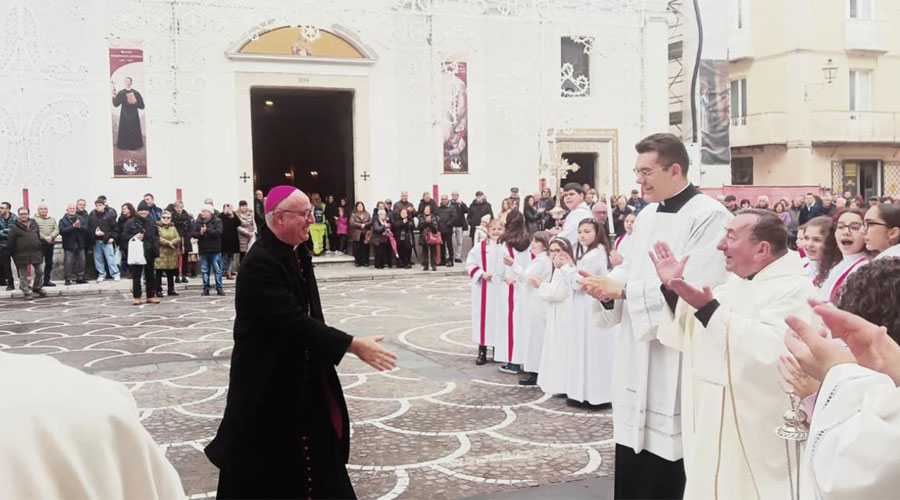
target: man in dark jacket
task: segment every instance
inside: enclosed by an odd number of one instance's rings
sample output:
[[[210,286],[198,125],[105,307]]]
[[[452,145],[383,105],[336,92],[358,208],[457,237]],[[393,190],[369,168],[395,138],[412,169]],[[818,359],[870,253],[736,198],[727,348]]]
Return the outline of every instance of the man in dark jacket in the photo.
[[[257,235],[261,232],[262,227],[265,225],[264,199],[263,190],[256,190],[254,194],[253,206],[254,214],[254,220],[256,227]]]
[[[335,367],[348,351],[377,370],[390,370],[396,366],[396,357],[378,344],[382,338],[355,338],[325,323],[311,258],[305,245],[312,220],[309,197],[291,186],[278,186],[269,192],[266,204],[266,226],[260,229],[260,237],[247,253],[237,278],[233,348],[226,409],[216,436],[205,451],[210,461],[220,469],[217,497],[221,499],[236,498],[356,498],[346,469],[350,440],[349,416]]]
[[[191,236],[198,240],[198,249],[201,271],[201,277],[203,281],[203,290],[202,295],[206,296],[210,295],[210,270],[214,272],[217,294],[221,296],[225,295],[222,283],[221,238],[223,230],[222,221],[219,217],[215,216],[215,208],[211,205],[204,205],[193,225]]]
[[[11,260],[11,254],[8,248],[8,241],[10,229],[17,219],[16,215],[11,212],[11,204],[3,201],[0,205],[0,285],[6,284],[6,290],[10,291],[14,290],[14,278],[12,273]]]
[[[105,279],[107,267],[114,281],[119,281],[120,277],[119,269],[115,257],[114,243],[118,240],[118,226],[115,214],[107,208],[105,200],[98,198],[95,202],[95,210],[91,212],[88,221],[89,234],[93,236],[93,246],[94,264],[98,274],[97,280],[98,284]]]
[[[452,238],[453,236],[453,223],[460,217],[457,206],[451,204],[447,195],[441,195],[440,204],[437,210],[438,220],[438,228],[441,235],[441,255],[446,267],[453,267],[454,263],[454,250]]]
[[[469,207],[469,211],[467,219],[470,233],[470,237],[474,241],[474,237],[475,229],[479,226],[484,215],[490,215],[492,219],[494,217],[491,205],[485,200],[484,193],[480,190],[475,193],[476,198],[472,202]]]
[[[415,207],[409,200],[409,196],[407,191],[403,191],[401,194],[401,199],[393,205],[392,210],[395,216],[399,216],[401,210],[406,208],[408,217],[412,218],[416,215],[416,211]]]
[[[432,210],[432,214],[436,214],[438,206],[434,199],[431,198],[431,193],[427,192],[423,192],[422,198],[419,203],[417,211],[418,215],[419,214],[423,213],[424,207],[426,205],[430,205]]]
[[[59,229],[62,239],[64,255],[65,286],[73,283],[82,284],[88,283],[85,279],[85,254],[84,249],[85,235],[89,234],[89,224],[85,217],[77,215],[77,210],[75,204],[68,204],[66,208],[66,215],[59,220]]]
[[[459,199],[459,192],[454,190],[451,195],[450,204],[457,209],[456,218],[452,224],[453,230],[455,263],[462,263],[461,256],[463,255],[462,248],[462,240],[463,234],[468,228],[466,219],[469,209],[465,203]]]
[[[26,300],[33,300],[33,292],[45,298],[47,293],[43,290],[43,263],[44,259],[42,250],[38,224],[31,218],[28,208],[20,207],[17,212],[18,216],[16,221],[9,230],[9,249],[16,266],[20,284],[20,288]],[[34,272],[33,285],[29,286],[27,279],[27,265],[32,265]]]
[[[799,218],[799,225],[802,225],[814,218],[819,216],[826,215],[821,202],[816,196],[811,193],[806,193],[806,203],[802,209],[801,207]]]

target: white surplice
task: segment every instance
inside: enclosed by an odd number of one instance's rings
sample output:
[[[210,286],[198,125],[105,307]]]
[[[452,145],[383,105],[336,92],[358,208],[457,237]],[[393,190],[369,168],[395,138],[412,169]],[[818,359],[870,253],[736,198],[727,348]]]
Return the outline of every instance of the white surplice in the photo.
[[[607,328],[599,328],[593,319],[592,304],[595,300],[582,291],[577,281],[580,277],[577,271],[585,271],[591,275],[600,276],[608,274],[606,251],[603,246],[598,246],[583,255],[578,261],[575,268],[567,273],[568,283],[573,290],[572,324],[569,333],[566,394],[568,398],[597,405],[611,402],[613,393],[613,361],[615,353],[615,336],[618,326]]]
[[[509,278],[514,279],[510,285],[505,283],[504,300],[497,305],[500,309],[497,315],[499,329],[494,354],[494,360],[505,363],[514,363],[515,351],[522,348],[520,344],[522,335],[524,316],[521,297],[525,286],[517,280],[513,270],[514,266],[525,267],[531,259],[530,250],[518,251],[503,242],[500,246],[502,252],[501,261],[505,257],[509,257],[514,261],[513,266],[504,266],[504,279]]]
[[[900,258],[900,244],[894,245],[888,248],[884,251],[878,254],[873,260],[878,260],[888,258]]]
[[[505,303],[508,297],[508,286],[502,281],[506,267],[503,263],[503,248],[500,244],[486,239],[472,249],[467,256],[466,268],[471,280],[472,341],[477,345],[495,346],[495,359],[505,361],[505,357],[497,357],[496,353],[497,345],[506,342],[505,335],[501,335],[502,326],[500,316],[505,309]],[[481,279],[485,271],[493,274],[490,282]]]
[[[854,254],[844,255],[842,260],[835,265],[830,271],[825,281],[819,288],[817,296],[818,300],[829,302],[836,297],[838,291],[848,277],[868,262],[868,256],[864,253],[858,253]]]
[[[682,398],[682,432],[687,481],[684,498],[714,498],[717,494],[737,498],[789,498],[791,489],[784,443],[773,431],[783,422],[782,416],[790,407],[790,400],[779,387],[778,357],[789,354],[784,344],[785,318],[791,314],[809,322],[813,313],[807,302],[815,292],[796,252],[789,252],[747,280],[732,274],[726,283],[713,291],[719,304],[705,328],[695,316],[696,310],[679,300],[675,315],[667,314],[660,324],[658,336],[663,344],[679,347],[683,351]]]
[[[573,292],[569,285],[567,273],[574,271],[574,266],[569,265],[554,270],[550,282],[542,283],[538,290],[538,296],[547,304],[546,325],[537,383],[544,392],[550,394],[563,394],[566,390],[569,339],[571,335]]]
[[[850,363],[835,366],[829,370],[820,388],[812,418],[804,459],[803,475],[808,491],[802,491],[803,499],[818,499],[841,500],[898,498],[900,492],[900,391],[888,376]]]
[[[727,276],[722,255],[714,247],[724,234],[725,227],[733,215],[720,203],[706,195],[698,194],[685,203],[676,213],[657,212],[660,203],[651,203],[639,213],[623,264],[613,269],[610,276],[626,284],[626,301],[616,300],[614,309],[608,310],[598,301],[593,302],[594,317],[601,329],[622,322],[615,341],[613,413],[615,443],[632,448],[637,453],[645,449],[660,457],[673,461],[682,459],[679,387],[681,356],[679,351],[661,344],[656,338],[660,314],[666,306],[655,267],[647,254],[656,242],[665,241],[679,257],[688,254],[692,255],[685,269],[686,280],[696,286],[708,285],[713,286],[724,282]]]
[[[543,282],[549,281],[552,270],[552,265],[547,252],[542,252],[524,266],[520,264],[515,264],[508,270],[521,286],[520,301],[516,304],[519,320],[521,325],[520,336],[516,341],[516,347],[513,354],[513,363],[522,364],[525,371],[535,373],[539,371],[548,308],[547,303],[539,297],[537,288],[531,286],[528,280],[537,279]]]
[[[37,498],[121,499],[126,498],[157,499],[186,498],[178,474],[140,422],[134,398],[124,385],[65,366],[50,356],[10,354],[0,352],[0,451],[0,498],[16,499]]]

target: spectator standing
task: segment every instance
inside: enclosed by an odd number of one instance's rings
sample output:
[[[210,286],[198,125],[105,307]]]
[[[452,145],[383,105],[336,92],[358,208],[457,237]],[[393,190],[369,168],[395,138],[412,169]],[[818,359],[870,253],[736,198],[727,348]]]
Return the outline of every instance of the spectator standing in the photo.
[[[543,226],[543,221],[535,206],[535,199],[533,195],[527,195],[524,200],[524,208],[523,212],[526,223],[527,230],[530,235],[542,230]]]
[[[130,244],[132,240],[141,241],[145,264],[130,264],[131,268],[133,300],[133,305],[141,305],[142,287],[142,276],[145,276],[146,286],[146,303],[151,304],[160,304],[156,294],[159,284],[156,279],[155,268],[155,261],[159,254],[160,240],[156,221],[150,218],[150,207],[142,200],[135,215],[129,218],[124,225],[120,240],[121,244],[120,248],[124,255],[127,262],[135,262],[135,256],[130,254],[132,249]]]
[[[430,204],[425,206],[418,218],[418,228],[420,232],[420,243],[423,249],[423,254],[422,258],[423,270],[427,271],[430,265],[432,271],[436,271],[436,266],[439,262],[440,254],[440,245],[433,244],[432,240],[434,235],[440,235],[438,217],[433,214]]]
[[[427,192],[423,192],[422,198],[419,203],[417,213],[422,214],[426,205],[430,206],[432,211],[432,215],[436,213],[438,207],[436,201],[432,199],[431,193]]]
[[[155,205],[155,197],[150,193],[144,194],[143,203],[147,209],[148,213],[148,217],[155,222],[159,221],[161,217],[162,209]],[[138,209],[140,212],[140,203]]]
[[[11,204],[3,201],[0,205],[0,285],[6,285],[6,291],[14,290],[14,281],[11,264],[11,253],[8,246],[10,229],[17,219],[16,215],[11,212]]]
[[[446,267],[453,267],[454,263],[453,232],[453,222],[457,219],[458,215],[455,207],[449,203],[449,199],[447,195],[442,195],[439,207],[436,212],[439,223],[438,228],[442,238],[440,251]]]
[[[554,227],[554,221],[550,212],[555,207],[555,203],[552,197],[551,189],[546,187],[541,190],[540,200],[536,203],[536,209],[543,222],[542,229],[548,229]],[[605,205],[605,199],[600,202]]]
[[[596,203],[592,210],[592,216],[598,223],[608,236],[612,234],[608,218],[608,206],[604,203]]]
[[[86,209],[86,200],[82,199],[78,199],[75,205],[76,209],[76,215],[83,217],[88,220],[90,214]]]
[[[401,191],[401,199],[393,205],[392,210],[395,215],[400,213],[401,209],[406,209],[410,218],[414,217],[416,212],[415,206],[409,201],[409,196],[407,191]]]
[[[773,208],[775,213],[783,222],[788,230],[790,230],[791,222],[791,218],[789,213],[785,210],[786,208],[783,202],[777,202]]]
[[[59,231],[62,237],[62,245],[64,253],[64,269],[65,285],[88,283],[85,279],[85,236],[90,234],[88,221],[86,217],[77,215],[76,205],[68,204],[66,208],[66,215],[59,220]]]
[[[391,230],[390,222],[387,218],[387,211],[384,207],[384,203],[379,203],[379,208],[373,222],[372,229],[372,242],[375,247],[375,258],[374,267],[377,269],[391,268],[391,246],[388,234]]]
[[[805,205],[801,208],[798,221],[799,225],[803,225],[816,217],[826,215],[823,209],[821,201],[816,196],[811,193],[807,193],[805,196]]]
[[[370,215],[367,211],[363,202],[357,201],[355,207],[354,212],[351,214],[349,222],[349,235],[354,246],[353,250],[355,258],[355,263],[356,267],[365,266],[369,266],[369,244],[371,237],[370,231],[372,224],[372,219]]]
[[[596,191],[592,189],[585,192],[584,202],[587,204],[589,208],[592,208],[596,202],[597,198],[596,197]]]
[[[804,197],[798,195],[793,198],[790,206],[787,211],[791,219],[791,224],[790,228],[793,235],[796,236],[800,225],[800,214],[804,204]]]
[[[136,213],[134,206],[130,203],[125,203],[120,208],[121,212],[117,220],[116,231],[117,238],[116,242],[118,245],[121,256],[121,260],[119,266],[120,273],[128,280],[131,276],[130,266],[127,261],[127,240],[123,240],[122,236],[126,224]],[[106,275],[98,268],[98,283],[103,281],[101,277]],[[95,260],[96,258],[96,250],[95,252]]]
[[[462,263],[461,257],[462,253],[462,242],[463,234],[468,228],[466,220],[466,216],[469,210],[467,205],[459,199],[459,192],[455,190],[451,194],[450,204],[456,208],[456,218],[452,224],[453,230],[455,263]]]
[[[336,253],[340,255],[345,255],[347,251],[347,243],[349,223],[346,211],[347,211],[346,202],[343,198],[342,201],[341,199],[342,205],[338,206],[337,213],[335,216],[335,224],[337,239],[337,248]]]
[[[249,249],[251,240],[256,232],[254,213],[249,208],[248,203],[244,200],[239,201],[238,215],[240,222],[240,227],[238,228],[240,259],[239,263],[242,262],[246,254]]]
[[[19,216],[10,229],[9,236],[9,249],[16,266],[21,290],[26,300],[32,300],[34,292],[43,298],[47,295],[43,288],[43,258],[39,226],[31,217],[28,208],[20,207],[17,212]],[[32,265],[34,273],[33,284],[29,285],[27,275],[27,265]]]
[[[191,214],[184,210],[184,205],[182,201],[178,199],[173,205],[173,209],[171,212],[172,221],[181,239],[181,244],[179,254],[178,271],[178,275],[175,280],[176,283],[189,283],[186,275],[190,270],[192,264],[189,259],[189,255],[193,250],[190,233],[192,229],[193,221]]]
[[[626,231],[624,225],[625,218],[634,211],[626,203],[626,199],[622,195],[616,202],[616,207],[613,211],[613,221],[614,231],[617,237],[625,235]]]
[[[324,210],[325,222],[327,226],[328,252],[335,253],[337,242],[335,217],[337,212],[337,204],[333,195],[327,195],[326,198]]]
[[[415,225],[406,208],[400,210],[393,228],[398,248],[398,266],[407,269],[411,269],[411,256],[413,247],[414,229]]]
[[[177,296],[174,285],[174,278],[177,273],[178,265],[180,258],[179,249],[182,248],[181,239],[177,229],[172,221],[172,214],[167,211],[163,211],[159,223],[157,223],[157,228],[159,240],[159,255],[155,260],[154,264],[157,288],[156,289],[156,297],[162,297],[162,277],[165,273],[167,280],[167,296]]]
[[[234,255],[240,251],[240,242],[238,229],[242,223],[235,213],[231,204],[224,204],[221,217],[222,225],[221,245],[222,265],[222,274],[225,279],[231,280],[235,279],[236,274],[233,269]]]
[[[198,240],[198,250],[201,268],[201,275],[203,282],[203,290],[202,295],[206,296],[210,295],[210,272],[214,273],[215,285],[217,294],[221,296],[225,295],[222,283],[222,263],[221,259],[222,237],[222,220],[214,215],[215,208],[210,205],[204,205],[193,226],[191,236]]]
[[[467,217],[467,221],[470,229],[470,237],[474,243],[475,231],[481,224],[482,219],[485,215],[489,215],[492,220],[494,216],[491,205],[485,198],[483,191],[480,190],[475,192],[475,198],[471,203],[469,207],[469,212]]]
[[[833,216],[837,208],[829,196],[822,197],[822,208],[824,215]]]
[[[519,191],[519,187],[510,187],[510,193],[509,200],[511,207],[518,208],[520,204]]]
[[[97,283],[103,282],[107,274],[107,269],[114,280],[119,281],[121,272],[115,256],[115,244],[118,240],[120,229],[124,224],[119,225],[113,212],[108,209],[105,201],[98,198],[95,202],[95,208],[91,213],[88,220],[88,234],[92,239],[94,265],[97,272]],[[123,216],[129,208],[134,209],[129,203],[122,207]]]
[[[255,226],[260,231],[265,225],[264,195],[262,190],[256,190],[254,194],[254,198],[253,202],[254,206],[253,210]]]
[[[57,221],[53,217],[49,215],[49,210],[47,205],[43,203],[38,206],[38,213],[34,218],[39,228],[39,233],[41,240],[41,249],[44,259],[44,268],[43,287],[53,287],[57,286],[51,281],[51,275],[53,268],[53,262],[55,243],[56,238],[59,234],[59,229]]]
[[[768,196],[764,195],[760,195],[758,198],[756,209],[765,210],[771,210],[769,203],[769,199]]]
[[[627,204],[632,208],[633,212],[637,215],[647,204],[640,195],[639,191],[634,188],[631,192],[631,196]]]
[[[514,203],[511,199],[507,198],[502,200],[501,205],[501,211],[498,218],[505,227],[507,215],[512,211],[514,207]]]
[[[727,195],[724,199],[724,204],[727,209],[734,215],[738,210],[737,198],[733,195]]]

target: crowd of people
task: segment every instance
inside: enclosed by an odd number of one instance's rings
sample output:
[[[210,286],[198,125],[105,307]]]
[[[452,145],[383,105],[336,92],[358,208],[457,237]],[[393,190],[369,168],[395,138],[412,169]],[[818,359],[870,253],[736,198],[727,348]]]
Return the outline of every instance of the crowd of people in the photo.
[[[526,200],[523,210],[508,204],[498,217],[489,219],[466,260],[471,286],[471,334],[478,347],[475,363],[500,362],[500,371],[522,374],[518,384],[539,386],[546,393],[567,398],[568,405],[596,409],[612,404],[616,455],[615,498],[706,498],[724,490],[737,497],[775,497],[800,492],[820,498],[887,497],[896,489],[898,460],[892,456],[885,465],[865,450],[867,445],[886,450],[900,440],[898,383],[900,379],[900,312],[896,277],[900,275],[900,208],[889,199],[871,199],[866,211],[835,199],[826,207],[815,194],[770,206],[764,196],[755,207],[738,208],[733,197],[711,198],[687,182],[687,153],[678,137],[658,133],[639,142],[636,174],[647,202],[615,199],[611,232],[604,202],[589,206],[590,191],[575,183],[565,185],[561,197],[568,211],[561,224],[535,225]],[[803,424],[811,437],[799,464],[775,432],[788,416]]]

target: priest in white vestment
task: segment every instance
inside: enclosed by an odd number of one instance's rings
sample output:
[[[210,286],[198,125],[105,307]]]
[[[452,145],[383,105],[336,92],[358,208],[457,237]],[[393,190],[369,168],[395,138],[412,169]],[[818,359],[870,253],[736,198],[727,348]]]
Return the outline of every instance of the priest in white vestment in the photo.
[[[766,210],[744,210],[729,222],[724,236],[717,247],[725,256],[726,269],[731,273],[727,282],[713,290],[695,288],[681,280],[684,260],[679,261],[664,243],[658,243],[654,259],[661,281],[681,298],[673,314],[661,322],[658,333],[661,343],[683,351],[682,398],[682,432],[687,480],[684,497],[692,499],[732,498],[789,498],[792,490],[784,441],[773,432],[783,422],[782,415],[791,408],[790,399],[780,388],[777,367],[780,356],[788,355],[784,342],[784,320],[791,315],[809,320],[813,312],[807,302],[814,292],[797,253],[787,248],[788,231],[779,217]]]
[[[636,145],[638,155],[635,172],[649,204],[638,215],[624,261],[607,275],[583,278],[582,285],[597,300],[593,305],[595,321],[603,329],[621,323],[616,339],[613,384],[613,407],[614,439],[616,443],[615,498],[682,498],[684,486],[684,469],[682,461],[680,385],[681,355],[678,350],[662,345],[656,338],[659,319],[666,302],[658,276],[648,253],[657,241],[665,241],[680,255],[695,254],[684,274],[691,283],[712,286],[724,282],[727,276],[721,253],[714,249],[732,215],[722,204],[698,191],[687,179],[688,155],[680,139],[672,134],[653,134]]]
[[[176,499],[186,497],[177,473],[140,422],[135,401],[125,385],[70,368],[49,356],[0,353],[0,443],[0,498],[9,499]]]
[[[788,323],[791,329],[785,339],[786,344],[803,369],[809,376],[823,381],[817,398],[804,457],[802,476],[805,488],[801,490],[801,498],[838,500],[897,498],[900,491],[900,400],[900,346],[896,341],[900,334],[896,327],[896,317],[891,331],[848,312],[826,305],[817,305],[815,310],[834,337],[845,341],[848,347],[821,336],[820,330],[797,318],[789,318]]]

